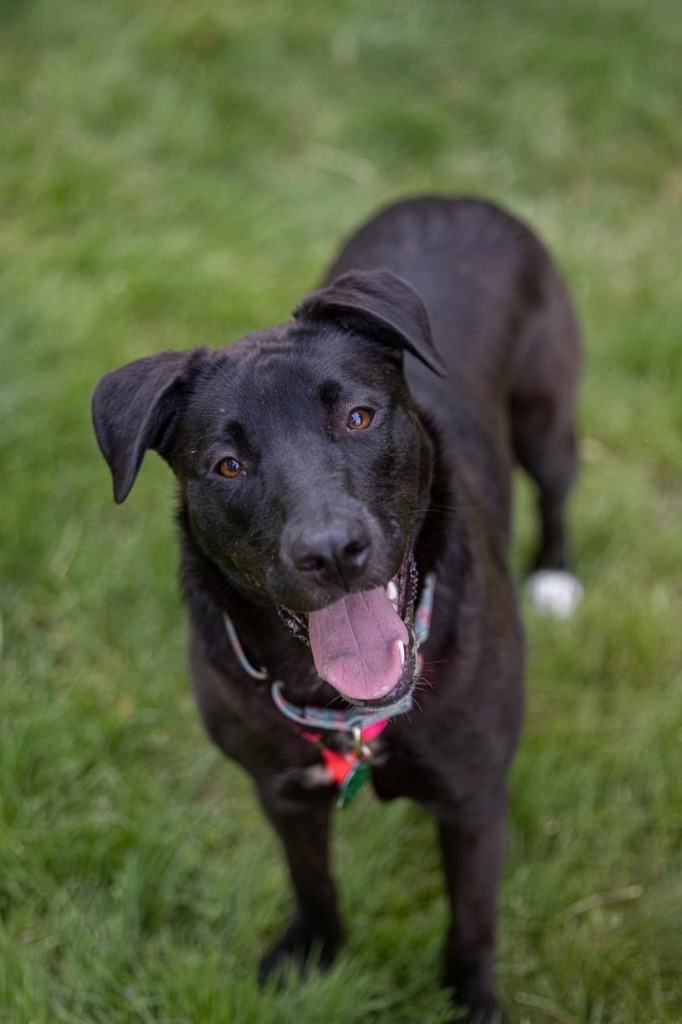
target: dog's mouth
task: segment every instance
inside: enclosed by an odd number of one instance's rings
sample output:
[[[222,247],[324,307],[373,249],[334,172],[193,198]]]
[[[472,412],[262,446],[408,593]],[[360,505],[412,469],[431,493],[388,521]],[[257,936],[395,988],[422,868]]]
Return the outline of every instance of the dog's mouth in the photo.
[[[318,675],[332,686],[347,700],[354,704],[378,707],[394,703],[406,695],[414,685],[417,662],[417,645],[412,627],[418,584],[418,578],[413,556],[409,552],[397,574],[385,585],[366,591],[351,594],[321,610],[302,615],[281,608],[281,615],[291,631],[310,646]]]

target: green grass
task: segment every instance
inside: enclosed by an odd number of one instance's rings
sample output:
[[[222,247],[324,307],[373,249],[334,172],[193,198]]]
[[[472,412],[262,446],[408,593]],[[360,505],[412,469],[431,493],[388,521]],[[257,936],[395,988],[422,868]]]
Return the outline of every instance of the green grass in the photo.
[[[0,386],[2,674],[0,693],[0,1021],[4,1024],[289,1024],[443,1024],[446,1000],[437,987],[445,907],[431,821],[410,805],[377,806],[366,792],[337,819],[336,859],[350,936],[332,973],[280,994],[255,989],[254,964],[288,913],[288,896],[276,844],[256,810],[247,780],[208,746],[196,720],[183,665],[184,619],[177,595],[171,476],[150,456],[129,504],[117,509],[89,426],[89,392],[104,370],[160,348],[223,343],[258,325],[281,320],[317,278],[341,237],[381,202],[420,190],[490,195],[524,216],[541,232],[565,268],[585,326],[589,358],[583,398],[584,472],[573,510],[575,558],[588,597],[569,624],[529,618],[528,718],[524,742],[513,772],[512,834],[502,896],[499,983],[516,1024],[678,1024],[682,1016],[679,958],[682,947],[682,322],[679,245],[682,234],[682,20],[677,0],[408,2],[192,0],[4,0],[0,5],[0,296]],[[520,484],[517,566],[531,543],[530,493]]]

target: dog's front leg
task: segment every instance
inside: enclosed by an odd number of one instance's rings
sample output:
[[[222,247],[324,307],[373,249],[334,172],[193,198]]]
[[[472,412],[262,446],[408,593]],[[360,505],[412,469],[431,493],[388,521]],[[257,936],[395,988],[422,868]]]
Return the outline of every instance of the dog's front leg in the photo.
[[[493,811],[483,819],[474,823],[455,820],[440,820],[439,835],[451,911],[451,922],[447,937],[445,972],[446,983],[452,988],[457,1002],[468,1009],[470,1015],[465,1019],[472,1024],[502,1024],[506,1019],[497,1004],[493,976],[498,889],[505,849],[506,827],[506,800],[497,802]]]
[[[265,812],[282,842],[296,898],[296,911],[288,928],[261,961],[259,978],[262,983],[271,975],[282,973],[290,966],[303,972],[310,962],[324,969],[330,965],[341,941],[342,928],[337,909],[336,893],[329,866],[329,845],[330,815],[334,791],[330,788],[308,792],[295,783],[283,792],[277,784],[259,786],[258,792]]]

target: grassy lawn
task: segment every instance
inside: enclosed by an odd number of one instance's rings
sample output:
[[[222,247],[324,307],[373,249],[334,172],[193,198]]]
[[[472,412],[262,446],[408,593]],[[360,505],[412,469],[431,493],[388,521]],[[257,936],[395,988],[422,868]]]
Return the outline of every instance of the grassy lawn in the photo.
[[[585,327],[589,361],[582,402],[583,474],[573,510],[575,561],[588,596],[572,622],[552,623],[529,616],[528,716],[524,742],[513,773],[512,833],[502,897],[498,982],[516,1024],[679,1024],[682,1016],[682,322],[680,275],[682,220],[682,16],[678,0],[511,0],[387,2],[277,0],[0,0],[0,510],[2,633],[0,704],[0,1021],[4,1024],[441,1024],[448,1018],[445,996],[437,987],[445,909],[432,822],[410,804],[381,807],[365,792],[337,820],[336,857],[349,933],[347,946],[331,974],[278,994],[255,989],[254,965],[289,910],[277,845],[257,812],[247,780],[208,746],[196,720],[184,669],[184,618],[177,594],[171,477],[151,455],[129,503],[117,509],[89,426],[89,393],[106,369],[161,348],[223,343],[254,327],[282,320],[319,275],[341,237],[381,202],[421,190],[482,194],[505,204],[534,224],[564,266]],[[529,548],[531,494],[520,483],[516,565]]]

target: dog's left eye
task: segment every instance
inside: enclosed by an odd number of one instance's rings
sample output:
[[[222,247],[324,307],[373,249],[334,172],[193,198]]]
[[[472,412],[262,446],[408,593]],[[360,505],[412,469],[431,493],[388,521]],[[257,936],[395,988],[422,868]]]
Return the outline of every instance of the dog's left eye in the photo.
[[[365,407],[359,407],[352,410],[348,417],[347,424],[348,430],[362,430],[367,428],[372,422],[374,415],[373,410]]]
[[[216,467],[218,472],[223,476],[229,478],[235,478],[243,472],[243,465],[235,458],[230,456],[222,459]]]

